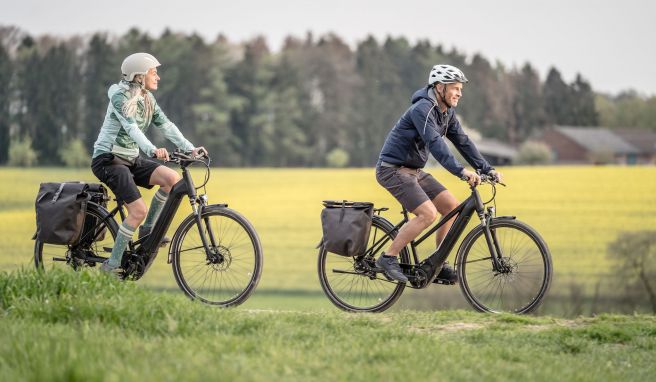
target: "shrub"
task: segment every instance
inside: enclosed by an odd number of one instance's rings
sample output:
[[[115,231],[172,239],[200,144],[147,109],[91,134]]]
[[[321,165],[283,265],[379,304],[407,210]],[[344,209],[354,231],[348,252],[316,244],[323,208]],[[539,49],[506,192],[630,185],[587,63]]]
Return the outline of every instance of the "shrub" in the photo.
[[[642,300],[646,299],[651,308],[653,313],[656,313],[656,231],[622,232],[615,241],[609,244],[607,252],[608,257],[614,265],[612,269],[613,278],[619,281],[625,292],[625,299],[638,303]]]
[[[329,167],[337,167],[339,168],[344,167],[348,164],[349,160],[349,154],[344,150],[339,148],[335,148],[329,152],[326,158],[326,162]]]
[[[527,141],[520,146],[518,154],[515,160],[515,164],[536,165],[542,165],[551,163],[553,159],[551,151],[547,145],[541,142]]]
[[[87,167],[91,164],[91,159],[81,139],[73,139],[66,145],[60,149],[58,153],[61,159],[67,167],[74,167],[76,168]]]
[[[27,136],[23,139],[12,139],[10,143],[9,152],[8,165],[11,166],[29,167],[35,165],[37,160],[37,155],[32,146],[32,142],[31,137]]]

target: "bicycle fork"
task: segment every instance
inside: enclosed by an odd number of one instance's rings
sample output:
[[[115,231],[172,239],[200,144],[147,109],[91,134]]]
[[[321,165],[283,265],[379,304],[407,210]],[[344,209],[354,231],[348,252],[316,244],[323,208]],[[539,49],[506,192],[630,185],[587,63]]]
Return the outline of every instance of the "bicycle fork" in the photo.
[[[217,248],[217,246],[215,237],[208,217],[203,218],[202,215],[203,210],[206,205],[207,197],[201,194],[198,198],[200,203],[197,204],[195,198],[190,198],[191,207],[195,216],[196,223],[202,244],[205,250],[206,256],[206,260],[209,262],[214,262],[216,255],[211,249]]]
[[[488,248],[491,257],[493,269],[496,272],[504,272],[505,268],[501,260],[503,255],[499,245],[495,230],[491,229],[490,227],[492,219],[495,215],[495,209],[491,206],[487,208],[487,213],[479,213],[479,216]]]

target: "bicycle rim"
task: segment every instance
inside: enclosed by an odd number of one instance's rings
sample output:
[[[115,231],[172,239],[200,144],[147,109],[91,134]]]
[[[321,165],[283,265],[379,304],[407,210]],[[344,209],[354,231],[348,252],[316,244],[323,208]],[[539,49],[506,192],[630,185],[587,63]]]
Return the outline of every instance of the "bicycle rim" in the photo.
[[[342,256],[329,252],[322,246],[319,253],[318,264],[318,269],[321,286],[331,302],[341,309],[353,312],[381,312],[389,308],[401,295],[405,287],[405,283],[389,282],[382,273],[371,273],[366,270],[367,265],[373,267],[373,262],[390,243],[390,241],[368,259],[360,259]],[[375,218],[371,228],[368,248],[371,248],[375,241],[386,235],[391,231],[391,227],[383,221]],[[401,261],[407,263],[409,258],[405,248],[400,255]],[[390,237],[396,237],[393,232]]]
[[[259,280],[262,264],[261,246],[256,233],[248,221],[233,211],[226,209],[214,209],[203,212],[203,231],[209,240],[211,230],[217,246],[212,246],[212,253],[219,254],[220,259],[214,260],[208,259],[193,215],[183,222],[173,244],[173,267],[176,280],[183,291],[190,297],[212,305],[232,306],[242,303],[253,291]]]
[[[552,272],[550,255],[548,249],[538,234],[529,227],[519,221],[495,221],[490,226],[496,237],[496,241],[503,256],[500,260],[504,266],[504,271],[494,271],[488,246],[482,228],[462,244],[465,248],[459,257],[458,266],[461,288],[468,301],[479,311],[494,312],[529,313],[539,306],[549,286]]]

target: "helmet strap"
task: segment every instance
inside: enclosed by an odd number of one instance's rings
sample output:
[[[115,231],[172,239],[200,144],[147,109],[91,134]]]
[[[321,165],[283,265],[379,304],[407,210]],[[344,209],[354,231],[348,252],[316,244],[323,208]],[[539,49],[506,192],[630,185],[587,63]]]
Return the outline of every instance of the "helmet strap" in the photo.
[[[444,86],[442,93],[440,93],[437,89],[437,83],[434,87],[434,91],[439,104],[440,102],[444,104],[448,108],[452,106],[448,104],[445,97],[446,85],[447,84],[443,84]]]

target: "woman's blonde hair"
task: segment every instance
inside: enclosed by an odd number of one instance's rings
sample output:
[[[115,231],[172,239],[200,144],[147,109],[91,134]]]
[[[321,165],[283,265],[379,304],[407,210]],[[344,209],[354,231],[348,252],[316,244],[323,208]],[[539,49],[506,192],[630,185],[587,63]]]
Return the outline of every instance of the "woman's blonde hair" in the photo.
[[[135,75],[133,81],[129,82],[129,99],[123,104],[122,111],[125,116],[129,117],[133,117],[136,115],[139,97],[143,97],[144,103],[144,109],[145,119],[147,120],[153,115],[154,105],[152,100],[149,95],[149,91],[144,88],[144,83],[145,75]]]

